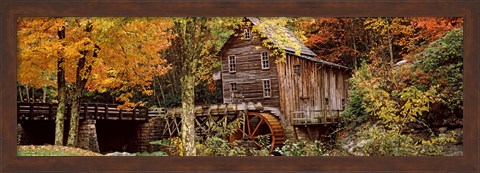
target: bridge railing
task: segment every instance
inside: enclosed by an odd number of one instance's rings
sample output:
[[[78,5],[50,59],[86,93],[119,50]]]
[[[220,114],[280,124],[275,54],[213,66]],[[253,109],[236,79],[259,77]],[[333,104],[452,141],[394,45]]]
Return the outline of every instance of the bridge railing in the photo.
[[[341,112],[344,110],[307,110],[305,111],[293,111],[292,113],[292,117],[291,121],[292,125],[312,125],[325,124],[323,125],[330,124],[334,124],[339,122],[341,118]]]
[[[147,120],[149,113],[148,108],[142,107],[138,107],[130,110],[122,109],[117,109],[118,105],[113,104],[83,103],[79,107],[79,111],[80,113],[79,118],[82,119],[88,118],[100,120]],[[17,116],[19,120],[53,120],[56,118],[56,114],[58,106],[58,104],[54,103],[39,103],[17,102]],[[71,108],[71,104],[66,104],[65,118],[68,119],[70,118]]]

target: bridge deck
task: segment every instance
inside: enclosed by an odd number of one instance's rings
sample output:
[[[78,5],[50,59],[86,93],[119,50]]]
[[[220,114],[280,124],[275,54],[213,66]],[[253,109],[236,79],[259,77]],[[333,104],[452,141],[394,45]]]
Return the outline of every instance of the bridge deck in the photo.
[[[90,118],[100,120],[128,120],[145,121],[149,115],[149,112],[148,108],[142,107],[138,107],[131,110],[119,109],[116,107],[119,105],[109,104],[89,104],[85,103],[80,105],[80,119]],[[58,104],[54,103],[32,103],[18,102],[17,105],[17,116],[18,120],[55,120]],[[71,105],[67,105],[65,118],[70,119]]]

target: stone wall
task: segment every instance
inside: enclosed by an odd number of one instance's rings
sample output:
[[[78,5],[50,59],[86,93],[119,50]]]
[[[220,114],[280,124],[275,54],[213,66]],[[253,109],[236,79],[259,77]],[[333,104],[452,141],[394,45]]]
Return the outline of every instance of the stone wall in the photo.
[[[84,120],[81,120],[79,124],[78,144],[79,149],[80,148],[85,149],[96,152],[100,152],[97,135],[96,128],[96,120],[88,119]]]
[[[148,143],[152,141],[160,140],[166,137],[162,134],[165,122],[163,118],[159,117],[149,118],[148,122],[142,124],[138,124],[136,128],[136,140],[132,140],[131,143],[128,144],[129,148],[128,147],[129,152],[139,152],[148,151],[152,146]]]

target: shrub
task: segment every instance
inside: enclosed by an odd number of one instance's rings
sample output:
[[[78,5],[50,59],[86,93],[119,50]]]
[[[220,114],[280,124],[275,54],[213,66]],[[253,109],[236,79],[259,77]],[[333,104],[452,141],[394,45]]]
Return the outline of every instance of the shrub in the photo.
[[[414,148],[414,143],[413,138],[409,135],[400,134],[397,130],[387,129],[383,128],[383,126],[373,126],[369,127],[365,125],[360,135],[360,141],[364,141],[363,152],[365,155],[372,156],[403,156],[416,155]]]
[[[231,143],[226,140],[223,139],[218,137],[208,137],[203,144],[196,144],[197,155],[200,156],[244,156],[246,153],[246,149],[237,145],[237,143]]]
[[[435,156],[439,156],[444,155],[445,151],[444,146],[448,143],[452,143],[457,141],[452,137],[448,137],[444,134],[440,134],[439,136],[436,136],[432,133],[428,139],[421,139],[410,134],[404,134],[400,133],[401,130],[397,128],[388,129],[383,126],[373,126],[365,125],[360,133],[359,137],[359,141],[363,141],[362,151],[365,155],[372,156],[415,156],[422,155]]]
[[[365,90],[361,87],[357,85],[358,83],[371,77],[367,70],[367,66],[365,62],[363,62],[358,70],[354,73],[352,78],[349,79],[349,85],[351,86],[348,92],[348,99],[346,107],[342,114],[344,119],[346,123],[353,122],[361,123],[365,122],[368,118],[368,115],[365,110],[365,109],[364,105],[363,107]]]
[[[325,155],[325,151],[322,149],[323,145],[320,141],[316,141],[312,142],[301,140],[303,141],[293,142],[289,140],[286,140],[284,144],[285,145],[280,148],[275,148],[275,151],[284,156],[321,156]]]

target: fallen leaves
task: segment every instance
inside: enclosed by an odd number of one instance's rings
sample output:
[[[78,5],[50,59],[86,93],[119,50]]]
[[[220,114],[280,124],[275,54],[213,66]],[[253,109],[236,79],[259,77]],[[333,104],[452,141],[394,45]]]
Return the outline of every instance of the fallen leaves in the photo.
[[[102,154],[78,148],[64,146],[46,145],[23,145],[21,146],[17,146],[17,155],[20,156],[103,156]]]

